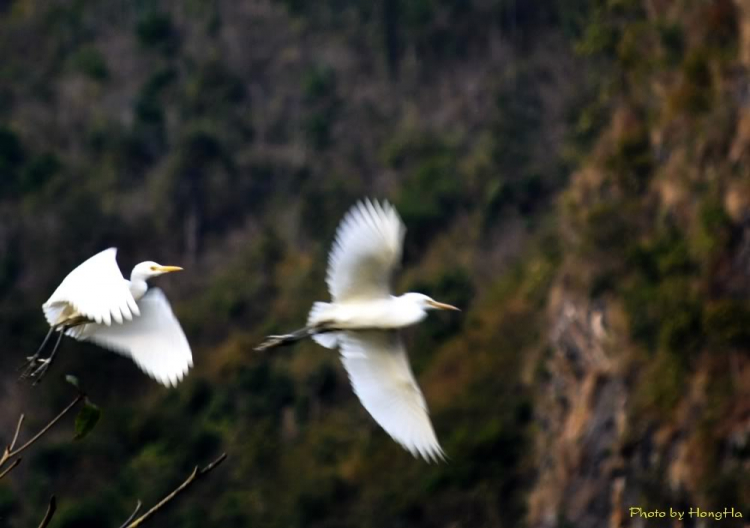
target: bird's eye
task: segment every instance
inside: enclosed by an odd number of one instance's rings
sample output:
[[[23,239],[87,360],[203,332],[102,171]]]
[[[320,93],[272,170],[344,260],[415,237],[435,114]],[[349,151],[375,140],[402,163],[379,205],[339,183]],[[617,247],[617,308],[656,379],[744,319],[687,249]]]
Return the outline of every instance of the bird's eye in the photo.
[[[155,266],[151,266],[150,269],[152,271],[157,271],[157,267]]]

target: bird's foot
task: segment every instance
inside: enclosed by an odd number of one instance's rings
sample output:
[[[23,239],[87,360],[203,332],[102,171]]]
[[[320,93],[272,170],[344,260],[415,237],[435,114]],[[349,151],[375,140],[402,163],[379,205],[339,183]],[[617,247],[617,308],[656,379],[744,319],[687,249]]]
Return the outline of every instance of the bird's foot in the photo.
[[[49,331],[42,344],[34,355],[27,357],[24,371],[19,378],[22,380],[30,378],[34,378],[33,386],[39,383],[48,370],[59,350],[62,339],[65,334],[65,327],[53,327]],[[40,358],[41,353],[54,331],[58,331],[59,335],[50,354],[47,358]]]
[[[38,363],[44,362],[44,359],[40,358],[38,354],[34,354],[36,355],[26,357],[26,362],[19,366],[17,370],[23,370],[19,377],[19,380],[23,380],[29,378],[36,369]]]
[[[49,360],[45,358],[41,358],[33,356],[27,356],[26,361],[27,359],[27,364],[32,363],[45,363]]]
[[[49,368],[52,363],[52,358],[48,358],[44,359],[36,359],[39,365],[36,369],[32,371],[29,377],[34,379],[33,385],[40,383],[43,377],[47,372]]]
[[[37,351],[31,356],[26,357],[27,361],[18,368],[18,370],[24,369],[20,377],[21,380],[28,378],[33,373],[36,363],[41,361],[40,356],[46,345],[49,341],[55,330],[55,327],[51,327]]]

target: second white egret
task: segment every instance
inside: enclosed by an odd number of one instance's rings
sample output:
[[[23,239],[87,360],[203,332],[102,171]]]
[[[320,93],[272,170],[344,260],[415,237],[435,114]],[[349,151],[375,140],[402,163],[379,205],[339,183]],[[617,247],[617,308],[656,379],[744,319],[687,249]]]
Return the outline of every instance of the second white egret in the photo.
[[[390,436],[415,456],[420,455],[427,461],[444,457],[428,415],[427,405],[411,370],[399,330],[422,321],[430,310],[460,310],[454,306],[438,302],[421,293],[408,293],[394,297],[390,290],[391,277],[401,258],[405,227],[395,209],[388,202],[382,203],[367,201],[357,203],[345,216],[337,230],[334,244],[329,256],[327,283],[333,302],[318,302],[313,305],[305,328],[287,335],[269,336],[256,350],[263,350],[310,337],[326,348],[340,348],[341,358],[354,390],[364,407]]]
[[[133,268],[130,280],[124,278],[116,262],[116,248],[110,248],[91,257],[68,274],[42,308],[50,329],[38,351],[28,359],[27,367],[23,377],[32,377],[37,383],[47,371],[59,348],[63,334],[82,341],[89,341],[129,357],[147,374],[164,385],[175,385],[185,376],[192,364],[192,353],[186,337],[163,292],[157,288],[148,288],[147,280],[166,273],[183,270],[176,266],[165,266],[149,261],[140,263]],[[40,354],[55,331],[60,333],[48,358],[40,359]]]

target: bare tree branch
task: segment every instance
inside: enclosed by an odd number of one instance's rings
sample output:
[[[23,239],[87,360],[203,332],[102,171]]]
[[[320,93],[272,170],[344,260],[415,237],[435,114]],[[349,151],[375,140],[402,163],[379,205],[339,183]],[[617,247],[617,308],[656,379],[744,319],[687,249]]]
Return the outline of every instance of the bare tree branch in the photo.
[[[132,514],[129,517],[120,527],[121,528],[127,528],[129,524],[133,521],[140,510],[142,506],[142,502],[139,500],[137,503],[136,507]]]
[[[22,458],[18,458],[12,462],[6,469],[1,472],[0,473],[0,479],[1,479],[7,475],[12,470],[22,461]]]
[[[85,394],[79,393],[73,401],[40,431],[34,436],[20,447],[10,453],[10,456],[16,456],[22,452],[34,443],[40,438],[53,426],[61,419],[76,405],[85,398]]]
[[[214,461],[201,470],[197,465],[191,474],[181,485],[168,495],[152,508],[143,515],[129,524],[124,525],[122,528],[135,528],[141,525],[158,511],[162,508],[179,494],[190,486],[197,480],[211,471],[226,459],[228,454],[224,453]]]
[[[13,451],[17,442],[21,427],[23,423],[25,416],[24,414],[21,414],[15,431],[13,439],[9,447],[9,451]]]
[[[51,495],[50,502],[47,511],[44,518],[38,528],[46,528],[51,521],[56,511],[57,506],[56,503],[56,499],[54,495]]]
[[[11,444],[5,447],[0,458],[0,469],[12,458],[17,456],[41,438],[45,434],[74,407],[85,398],[85,394],[80,392],[71,403],[36,434],[30,439],[18,448],[15,448],[24,419],[24,414],[20,416]],[[0,480],[4,477],[21,462],[18,458],[0,474]]]

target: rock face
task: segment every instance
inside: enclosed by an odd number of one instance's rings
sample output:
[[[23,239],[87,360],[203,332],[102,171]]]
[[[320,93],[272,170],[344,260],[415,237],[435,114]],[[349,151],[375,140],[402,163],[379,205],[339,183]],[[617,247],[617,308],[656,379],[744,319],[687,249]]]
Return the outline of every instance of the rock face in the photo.
[[[750,338],[750,204],[747,169],[750,158],[750,118],[747,77],[750,66],[750,2],[719,0],[695,3],[652,1],[630,3],[641,23],[623,30],[619,44],[647,43],[648,30],[665,53],[669,48],[660,32],[666,19],[680,27],[679,59],[657,75],[639,60],[616,62],[640,88],[623,91],[587,162],[572,178],[566,204],[572,244],[579,244],[580,256],[568,255],[568,271],[562,273],[547,300],[547,342],[549,351],[535,384],[536,452],[537,479],[529,494],[528,524],[538,528],[708,526],[717,521],[688,516],[690,509],[706,512],[741,511],[744,517],[721,518],[721,526],[749,526],[750,478]],[[684,521],[657,520],[631,515],[631,507],[686,512]],[[612,12],[609,25],[593,26],[604,32],[621,28],[622,12]],[[606,283],[601,294],[592,284],[592,275]],[[717,124],[714,128],[697,125],[704,118]]]
[[[625,481],[621,475],[622,460],[617,452],[624,430],[624,414],[626,394],[623,378],[618,375],[607,352],[606,305],[573,298],[563,293],[553,297],[550,307],[552,330],[550,337],[552,353],[546,366],[550,376],[540,389],[537,419],[542,426],[537,441],[539,480],[530,496],[530,525],[547,528],[560,526],[563,521],[577,527],[598,527],[602,518],[612,518],[611,526],[619,526],[622,522],[617,518]]]
[[[681,399],[672,416],[664,420],[643,419],[648,425],[634,422],[630,408],[640,386],[635,382],[643,373],[621,361],[624,339],[608,329],[609,306],[603,301],[591,301],[564,290],[551,294],[549,307],[550,327],[549,343],[551,352],[545,363],[546,379],[538,388],[537,419],[540,429],[536,439],[537,480],[529,495],[529,526],[544,528],[646,527],[655,520],[630,515],[630,508],[657,504],[685,512],[699,507],[707,511],[723,511],[724,507],[742,510],[742,490],[735,490],[736,504],[711,505],[703,484],[721,471],[724,475],[746,474],[750,469],[747,453],[750,442],[750,397],[742,397],[717,411],[712,402],[711,378],[729,367],[733,373],[730,379],[731,389],[747,396],[750,385],[750,362],[739,354],[733,358],[734,365],[719,365],[708,355],[702,356],[694,371],[688,378]],[[724,518],[724,526],[747,526],[742,518]],[[705,520],[686,518],[684,526],[705,526]],[[708,486],[730,485],[737,482],[729,476]],[[707,463],[717,465],[714,471],[706,469]],[[707,423],[713,424],[709,433],[705,428]],[[716,412],[716,419],[706,417]]]

